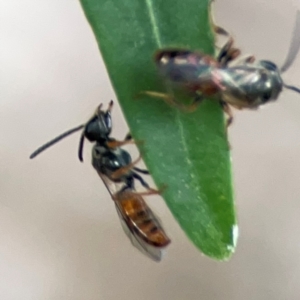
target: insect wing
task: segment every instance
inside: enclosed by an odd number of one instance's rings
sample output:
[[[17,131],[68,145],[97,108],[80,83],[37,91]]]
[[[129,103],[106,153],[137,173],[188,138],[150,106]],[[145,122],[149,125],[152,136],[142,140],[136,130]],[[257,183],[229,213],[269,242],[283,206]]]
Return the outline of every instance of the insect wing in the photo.
[[[196,52],[187,50],[173,49],[164,49],[156,52],[156,62],[159,68],[161,73],[173,83],[178,84],[199,85],[199,82],[204,83],[206,82],[211,83],[212,77],[212,70],[219,65],[215,59],[201,53]]]
[[[170,240],[164,231],[159,221],[143,199],[141,195],[132,191],[127,190],[115,195],[115,202],[120,218],[124,221],[127,228],[132,236],[130,238],[134,246],[136,247],[152,259],[158,261],[162,259],[162,249],[170,243]],[[125,231],[128,236],[127,230]],[[132,238],[133,235],[134,241]]]
[[[128,222],[124,217],[116,202],[116,209],[118,213],[122,227],[125,233],[128,237],[134,247],[138,249],[139,251],[153,260],[159,262],[162,258],[165,251],[163,249],[147,244],[135,231],[131,229],[131,227],[128,223]]]
[[[299,51],[300,45],[300,11],[297,11],[296,18],[296,20],[293,31],[292,38],[288,53],[286,59],[281,68],[281,72],[284,72],[289,69],[292,64],[294,61]]]
[[[139,229],[134,225],[133,221],[128,218],[122,211],[123,211],[119,202],[114,195],[118,195],[117,190],[121,190],[119,186],[111,181],[105,176],[99,172],[97,172],[99,176],[102,180],[107,189],[111,196],[115,201],[116,208],[122,227],[125,233],[128,237],[134,247],[136,248],[145,255],[155,261],[159,261],[162,259],[164,251],[161,247],[157,247],[150,244],[145,241],[145,238],[142,238]],[[133,226],[135,229],[137,230],[133,230]]]

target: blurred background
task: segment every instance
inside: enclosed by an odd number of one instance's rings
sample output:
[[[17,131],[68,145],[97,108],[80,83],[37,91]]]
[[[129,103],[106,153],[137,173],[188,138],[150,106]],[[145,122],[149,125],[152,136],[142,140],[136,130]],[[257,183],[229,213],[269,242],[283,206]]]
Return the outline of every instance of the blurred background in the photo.
[[[33,150],[58,134],[87,120],[98,104],[115,98],[95,41],[78,1],[64,0],[22,0],[0,1],[0,59],[1,63],[0,80],[1,107],[0,112],[1,143],[0,152],[0,299],[65,299],[105,300],[124,299],[139,300],[185,299],[196,300],[300,299],[300,253],[300,96],[290,91],[283,92],[279,101],[256,112],[246,111],[236,112],[235,122],[230,129],[235,190],[240,230],[238,247],[231,261],[218,263],[200,254],[185,236],[160,198],[150,198],[149,203],[160,216],[172,242],[162,263],[154,263],[133,248],[121,228],[116,211],[103,185],[90,165],[90,144],[86,146],[84,165],[78,162],[76,156],[79,134],[75,134],[31,162],[28,157]],[[232,32],[243,52],[255,54],[260,59],[267,58],[280,65],[284,60],[289,46],[296,10],[300,3],[290,0],[263,1],[259,0],[216,0],[214,8],[216,22]],[[122,138],[128,130],[117,104],[113,110],[114,136]],[[284,76],[287,83],[300,86],[300,54],[293,66]]]

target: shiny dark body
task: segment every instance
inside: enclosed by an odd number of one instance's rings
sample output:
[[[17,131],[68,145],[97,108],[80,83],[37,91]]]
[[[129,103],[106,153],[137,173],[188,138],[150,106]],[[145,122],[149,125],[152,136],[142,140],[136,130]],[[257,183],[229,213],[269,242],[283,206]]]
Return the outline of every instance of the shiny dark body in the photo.
[[[291,66],[299,51],[300,45],[300,12],[297,10],[296,20],[291,44],[285,61],[282,67],[278,68],[273,62],[266,60],[262,60],[255,62],[254,56],[249,56],[243,59],[236,60],[240,55],[240,50],[234,47],[233,39],[229,38],[228,42],[222,47],[216,58],[199,52],[186,49],[161,49],[156,52],[154,59],[160,73],[170,84],[181,88],[189,93],[193,99],[193,103],[188,106],[184,106],[177,102],[172,93],[164,94],[159,92],[147,91],[143,92],[143,94],[162,99],[168,103],[182,109],[189,111],[194,111],[204,98],[208,96],[217,96],[219,102],[229,117],[227,125],[231,123],[233,118],[231,113],[230,106],[240,109],[256,109],[262,105],[277,100],[284,87],[300,94],[300,89],[296,87],[285,84],[282,79],[281,74]],[[219,26],[214,25],[216,33],[228,36],[228,32]]]
[[[112,149],[108,149],[107,147],[103,147],[103,145],[97,143],[97,144],[93,146],[92,153],[92,164],[95,169],[109,178],[115,182],[125,182],[127,186],[134,187],[128,183],[128,178],[133,179],[131,169],[129,172],[118,178],[112,179],[112,174],[121,168],[125,167],[131,163],[132,161],[130,154],[126,151],[120,148]]]
[[[279,97],[284,85],[280,72],[276,65],[269,61],[259,61],[258,63],[254,64],[245,63],[244,65],[233,67],[229,67],[218,70],[218,74],[220,77],[220,84],[225,88],[219,92],[222,100],[229,104],[230,104],[239,109],[245,108],[256,109],[261,105],[275,100]]]
[[[268,61],[260,61],[257,63],[250,63],[246,60],[241,64],[237,66],[227,66],[231,61],[231,57],[224,59],[230,50],[221,50],[222,55],[217,59],[197,52],[185,50],[168,50],[170,49],[160,50],[156,55],[156,63],[161,74],[172,83],[180,86],[190,92],[194,93],[199,102],[199,97],[218,95],[225,102],[238,108],[256,108],[261,105],[277,99],[283,87],[283,81],[281,78],[280,72],[276,65]]]

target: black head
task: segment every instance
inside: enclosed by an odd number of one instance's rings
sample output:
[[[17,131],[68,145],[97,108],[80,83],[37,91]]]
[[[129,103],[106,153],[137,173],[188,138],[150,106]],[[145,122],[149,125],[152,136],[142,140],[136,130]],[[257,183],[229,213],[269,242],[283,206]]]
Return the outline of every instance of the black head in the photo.
[[[270,61],[265,60],[261,60],[259,63],[260,67],[262,67],[261,76],[261,82],[262,86],[261,88],[262,94],[260,99],[262,104],[272,101],[277,99],[283,87],[283,81],[281,77],[280,71],[276,64]]]
[[[91,142],[98,142],[107,139],[111,132],[112,128],[111,110],[112,108],[113,102],[111,101],[109,105],[109,108],[105,111],[101,110],[102,105],[99,106],[96,111],[94,116],[87,123],[83,132],[84,137],[88,139]]]
[[[262,66],[267,70],[270,72],[269,78],[271,82],[272,89],[268,90],[264,96],[265,97],[267,103],[269,100],[273,100],[277,98],[282,89],[282,87],[295,91],[295,92],[300,93],[300,89],[297,87],[285,84],[282,79],[281,76],[281,72],[277,66],[272,62],[268,61],[260,61],[261,66]]]
[[[111,112],[113,105],[113,101],[110,101],[107,111],[102,111],[102,104],[100,104],[96,110],[95,114],[93,116],[86,124],[80,139],[79,146],[78,154],[80,161],[83,161],[83,155],[82,157],[84,138],[87,138],[91,142],[96,142],[102,144],[107,141],[112,129],[112,125]]]
[[[92,117],[86,124],[80,125],[63,133],[47,143],[40,147],[35,151],[31,154],[30,159],[34,158],[42,152],[66,137],[82,129],[83,131],[80,139],[79,146],[78,155],[81,162],[83,160],[82,155],[84,140],[85,137],[91,142],[96,142],[101,143],[105,142],[108,138],[111,132],[112,127],[111,110],[113,106],[113,101],[111,101],[106,111],[101,110],[102,104],[98,106],[97,110]]]
[[[278,73],[280,72],[277,66],[277,65],[270,61],[265,60],[261,60],[260,63],[260,65],[269,71],[277,72]]]

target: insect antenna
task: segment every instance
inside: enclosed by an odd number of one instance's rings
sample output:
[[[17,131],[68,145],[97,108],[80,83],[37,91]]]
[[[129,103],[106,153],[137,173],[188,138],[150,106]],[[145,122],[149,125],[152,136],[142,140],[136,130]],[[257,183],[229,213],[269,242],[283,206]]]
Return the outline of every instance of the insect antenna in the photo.
[[[109,103],[108,107],[107,112],[111,112],[114,104],[113,100],[112,99]]]
[[[284,84],[284,87],[288,89],[292,90],[298,93],[300,93],[300,88],[298,88],[294,86]]]
[[[78,157],[81,162],[83,162],[83,151],[85,135],[85,131],[83,131],[80,138],[78,150]],[[99,117],[101,113],[102,109],[103,103],[102,103],[97,107],[95,112],[91,118],[86,124],[85,126],[91,122],[95,117]],[[109,106],[107,112],[110,112],[113,106],[113,100],[111,100],[109,104]]]
[[[78,153],[78,157],[81,162],[83,162],[83,152],[84,140],[85,138],[84,131],[81,135],[79,143]]]
[[[288,70],[294,61],[299,51],[300,47],[300,11],[298,10],[296,15],[296,19],[292,35],[292,37],[288,53],[284,63],[283,64],[280,70],[281,72],[282,73]]]
[[[84,128],[85,124],[83,124],[78,126],[63,133],[52,140],[43,145],[36,150],[30,155],[30,159],[32,159],[34,158],[42,152],[58,142],[68,136]]]

